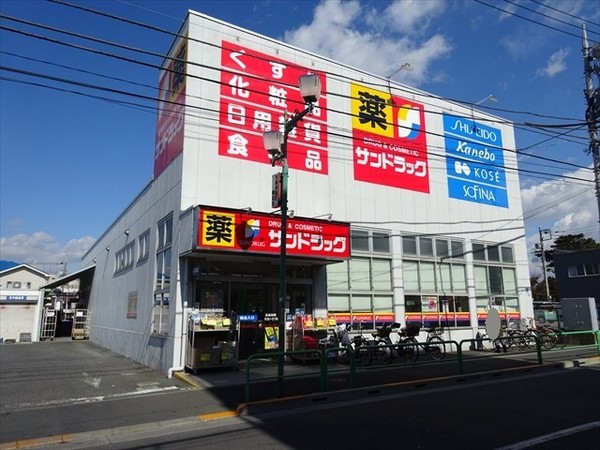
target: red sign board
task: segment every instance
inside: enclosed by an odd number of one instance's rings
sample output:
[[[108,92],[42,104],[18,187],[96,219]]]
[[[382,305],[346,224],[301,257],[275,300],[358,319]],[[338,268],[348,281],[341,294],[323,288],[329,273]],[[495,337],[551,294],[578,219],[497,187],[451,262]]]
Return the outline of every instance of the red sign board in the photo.
[[[321,81],[323,93],[312,111],[289,133],[287,150],[288,164],[290,168],[328,175],[326,75],[227,41],[222,41],[220,91],[219,132],[219,155],[269,164],[270,160],[263,143],[262,135],[266,131],[279,128],[283,133],[284,124],[298,111],[304,110],[306,105],[299,91],[298,84],[299,77],[308,73],[317,73]]]
[[[154,179],[156,179],[175,157],[180,154],[183,148],[186,89],[186,44],[183,40],[177,49],[173,59],[169,63],[161,72],[159,83],[159,101],[155,143]]]
[[[370,88],[352,84],[351,88],[354,179],[361,181],[422,192],[429,193],[429,174],[424,113],[423,105]]]
[[[199,207],[197,211],[198,222],[196,248],[229,251],[270,254],[279,254],[281,250],[281,222],[280,217],[266,214],[206,207]],[[333,259],[350,259],[350,226],[346,223],[289,218],[287,222],[287,228],[286,251],[288,255]]]

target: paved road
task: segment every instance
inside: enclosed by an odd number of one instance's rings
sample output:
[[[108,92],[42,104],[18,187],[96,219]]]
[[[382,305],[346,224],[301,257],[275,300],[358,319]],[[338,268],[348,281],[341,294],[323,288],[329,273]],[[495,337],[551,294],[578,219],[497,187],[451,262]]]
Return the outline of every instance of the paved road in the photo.
[[[318,365],[286,365],[286,374],[314,374],[310,377],[298,378],[285,383],[285,395],[305,394],[295,399],[272,402],[253,402],[245,405],[244,371],[216,371],[187,376],[190,384],[174,379],[168,380],[164,375],[86,341],[54,342],[0,345],[0,381],[1,415],[0,440],[3,449],[22,445],[29,438],[28,446],[39,442],[40,438],[63,436],[94,433],[98,436],[123,436],[142,430],[168,434],[164,430],[189,425],[197,428],[199,416],[203,421],[229,415],[242,405],[241,411],[249,415],[268,414],[269,410],[278,410],[340,401],[350,394],[354,401],[367,401],[371,397],[400,394],[422,388],[445,387],[452,388],[470,381],[487,382],[507,376],[517,376],[535,371],[561,371],[559,361],[583,361],[581,351],[554,353],[546,357],[548,364],[536,369],[534,355],[504,355],[474,354],[465,359],[464,372],[471,375],[457,376],[457,361],[449,358],[441,364],[425,364],[412,367],[393,367],[387,370],[370,370],[361,372],[357,378],[357,386],[366,388],[351,391],[343,390],[349,386],[347,372],[334,373],[330,379],[330,387],[335,393],[319,393]],[[259,366],[252,371],[252,379],[271,378],[267,381],[252,383],[252,401],[273,398],[275,390],[272,379],[277,370],[272,366]]]

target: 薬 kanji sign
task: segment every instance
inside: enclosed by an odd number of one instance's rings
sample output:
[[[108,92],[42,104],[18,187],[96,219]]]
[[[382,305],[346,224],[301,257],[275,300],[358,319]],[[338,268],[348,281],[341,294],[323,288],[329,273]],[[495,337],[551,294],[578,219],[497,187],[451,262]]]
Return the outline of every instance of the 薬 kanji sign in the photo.
[[[281,221],[279,217],[267,214],[207,207],[198,207],[197,218],[198,219],[196,249],[205,249],[256,253],[279,254],[281,250]],[[286,252],[290,255],[325,258],[330,259],[346,259],[350,257],[350,225],[345,223],[294,218],[288,218],[287,225]]]

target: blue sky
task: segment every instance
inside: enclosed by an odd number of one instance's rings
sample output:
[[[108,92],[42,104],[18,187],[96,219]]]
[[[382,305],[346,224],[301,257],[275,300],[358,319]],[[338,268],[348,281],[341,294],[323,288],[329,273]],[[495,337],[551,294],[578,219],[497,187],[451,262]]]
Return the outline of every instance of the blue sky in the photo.
[[[584,235],[600,241],[597,204],[593,188],[592,156],[585,153],[590,141],[584,122],[585,108],[581,26],[585,24],[590,42],[600,42],[600,3],[595,0],[523,0],[277,1],[241,1],[127,0],[85,1],[0,0],[0,62],[0,258],[30,264],[53,273],[61,261],[68,261],[69,272],[79,268],[79,259],[152,178],[156,97],[161,56],[169,50],[173,37],[156,29],[177,33],[188,8],[387,78],[395,72],[392,79],[445,98],[468,103],[515,122],[525,223],[529,247],[539,241],[538,228]],[[150,53],[121,49],[69,35],[65,31],[114,42]],[[578,127],[541,129],[530,124],[553,125],[582,124]],[[107,17],[116,16],[153,26],[149,29]],[[139,64],[108,57],[103,52],[143,62]],[[101,15],[73,8],[70,3],[105,13]],[[538,263],[532,263],[532,274],[541,275]],[[408,62],[413,71],[396,70]],[[116,91],[133,92],[137,97],[127,97]],[[491,94],[498,101],[483,101]],[[60,43],[91,49],[87,51]]]

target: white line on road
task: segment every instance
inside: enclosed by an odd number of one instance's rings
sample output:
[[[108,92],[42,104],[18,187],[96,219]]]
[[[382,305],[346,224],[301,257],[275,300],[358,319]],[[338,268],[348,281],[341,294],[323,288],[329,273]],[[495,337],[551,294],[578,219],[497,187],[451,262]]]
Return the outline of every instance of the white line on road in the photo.
[[[589,430],[600,426],[600,421],[597,421],[569,428],[552,433],[544,435],[498,448],[495,450],[516,450],[523,449],[566,436]]]

